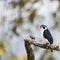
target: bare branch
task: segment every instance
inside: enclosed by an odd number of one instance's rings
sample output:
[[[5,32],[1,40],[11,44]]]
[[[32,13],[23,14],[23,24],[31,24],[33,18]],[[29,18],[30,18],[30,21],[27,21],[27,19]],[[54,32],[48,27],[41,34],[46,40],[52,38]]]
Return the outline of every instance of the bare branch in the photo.
[[[34,44],[33,45],[41,48],[54,50],[59,51],[60,51],[60,50],[59,46],[51,45],[53,46],[46,44],[41,44],[34,40],[30,39],[25,39],[26,42],[27,40],[30,44]]]
[[[27,60],[35,60],[33,51],[31,45],[31,43],[27,40],[23,41],[25,42],[25,46],[27,54]]]

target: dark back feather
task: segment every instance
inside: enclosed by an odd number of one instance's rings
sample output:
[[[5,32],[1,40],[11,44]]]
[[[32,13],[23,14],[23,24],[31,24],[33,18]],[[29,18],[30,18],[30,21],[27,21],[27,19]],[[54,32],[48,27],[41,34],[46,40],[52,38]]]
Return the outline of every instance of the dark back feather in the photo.
[[[51,45],[53,42],[53,38],[49,30],[47,28],[43,33],[44,38],[46,38],[50,43]]]

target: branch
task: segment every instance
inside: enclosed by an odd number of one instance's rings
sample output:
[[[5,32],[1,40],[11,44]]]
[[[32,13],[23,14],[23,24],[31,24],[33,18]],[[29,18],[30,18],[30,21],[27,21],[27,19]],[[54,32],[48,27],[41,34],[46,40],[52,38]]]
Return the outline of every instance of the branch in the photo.
[[[53,46],[46,44],[41,44],[34,40],[30,39],[25,39],[23,40],[29,42],[29,44],[33,44],[33,45],[41,48],[53,50],[60,51],[60,50],[59,46],[51,45]]]
[[[27,40],[23,41],[25,42],[25,47],[27,54],[27,60],[35,60],[34,55],[30,42]]]

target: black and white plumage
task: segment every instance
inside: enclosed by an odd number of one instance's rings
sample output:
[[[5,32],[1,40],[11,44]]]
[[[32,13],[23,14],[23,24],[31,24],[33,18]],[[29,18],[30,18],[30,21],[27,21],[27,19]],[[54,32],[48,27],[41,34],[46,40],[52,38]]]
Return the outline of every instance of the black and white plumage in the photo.
[[[41,29],[42,35],[44,39],[45,40],[47,41],[45,42],[51,44],[49,45],[53,44],[53,38],[49,30],[48,31],[48,27],[45,25],[41,25],[40,27]]]

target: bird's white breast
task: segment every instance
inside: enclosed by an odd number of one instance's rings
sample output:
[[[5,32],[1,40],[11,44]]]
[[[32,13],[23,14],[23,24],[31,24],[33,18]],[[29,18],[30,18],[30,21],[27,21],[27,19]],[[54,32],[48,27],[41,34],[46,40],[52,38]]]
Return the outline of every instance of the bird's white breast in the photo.
[[[49,43],[49,42],[45,37],[44,39],[43,32],[46,30],[41,29],[40,32],[41,30],[41,35],[40,33],[41,37],[42,43]]]

